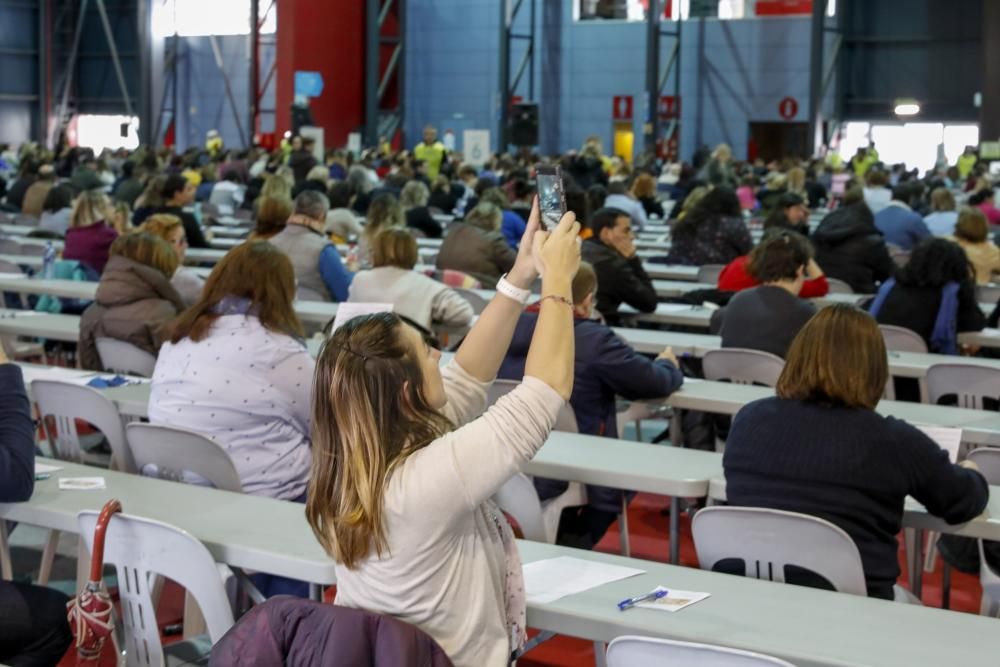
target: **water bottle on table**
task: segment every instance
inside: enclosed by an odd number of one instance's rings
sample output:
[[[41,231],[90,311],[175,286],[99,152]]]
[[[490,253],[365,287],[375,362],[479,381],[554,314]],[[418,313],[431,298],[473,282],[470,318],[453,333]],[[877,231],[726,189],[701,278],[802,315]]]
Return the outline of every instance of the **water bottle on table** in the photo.
[[[43,256],[42,269],[41,273],[43,279],[49,280],[55,278],[55,269],[56,251],[51,241],[47,241]]]

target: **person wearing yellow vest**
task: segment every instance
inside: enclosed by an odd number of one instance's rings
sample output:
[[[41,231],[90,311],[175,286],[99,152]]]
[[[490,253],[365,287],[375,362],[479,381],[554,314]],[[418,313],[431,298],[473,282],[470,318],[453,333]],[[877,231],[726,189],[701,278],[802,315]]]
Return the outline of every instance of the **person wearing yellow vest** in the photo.
[[[973,169],[978,162],[978,158],[976,154],[976,148],[973,146],[966,146],[965,150],[962,155],[958,158],[957,167],[959,175],[963,181],[968,178]]]
[[[218,131],[213,129],[206,132],[206,141],[205,146],[206,150],[212,158],[218,157],[221,153],[223,149],[223,141]]]
[[[413,153],[415,158],[424,162],[427,168],[427,175],[430,181],[432,181],[437,178],[443,161],[446,154],[446,150],[443,144],[437,140],[437,131],[433,126],[427,125],[423,131],[423,141],[414,148]]]

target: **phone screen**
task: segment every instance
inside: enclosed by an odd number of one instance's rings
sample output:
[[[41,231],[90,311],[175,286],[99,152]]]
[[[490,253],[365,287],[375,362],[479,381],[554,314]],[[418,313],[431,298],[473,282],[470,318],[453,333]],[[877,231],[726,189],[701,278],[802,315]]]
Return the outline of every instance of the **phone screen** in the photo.
[[[566,203],[560,167],[549,165],[539,165],[536,169],[536,177],[542,229],[555,228],[566,211]]]

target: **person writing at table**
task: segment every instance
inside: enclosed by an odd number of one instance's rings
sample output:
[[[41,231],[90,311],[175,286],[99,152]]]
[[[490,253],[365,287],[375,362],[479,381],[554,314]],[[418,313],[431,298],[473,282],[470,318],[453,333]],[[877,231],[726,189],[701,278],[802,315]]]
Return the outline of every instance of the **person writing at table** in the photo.
[[[490,497],[514,474],[520,471],[546,440],[574,385],[574,347],[571,283],[580,261],[579,226],[569,212],[552,232],[539,232],[539,212],[535,203],[513,267],[447,367],[439,369],[440,352],[426,346],[418,332],[390,313],[361,316],[342,325],[325,344],[318,358],[313,390],[313,462],[306,513],[317,539],[335,560],[338,585],[336,604],[390,615],[420,627],[439,643],[457,667],[504,667],[525,638],[525,601],[521,565],[511,529]],[[541,304],[522,383],[484,412],[488,389],[502,361],[537,272],[542,276]]]
[[[0,663],[15,666],[54,665],[63,657],[73,639],[66,618],[66,604],[69,598],[61,592],[46,587],[0,580]],[[32,416],[20,368],[9,361],[2,345],[0,345],[0,503],[16,503],[29,501],[34,489],[34,465],[35,451]]]
[[[897,536],[901,529],[905,497],[912,496],[932,514],[956,525],[980,515],[988,502],[989,487],[970,460],[953,465],[945,452],[923,432],[901,420],[875,412],[889,376],[886,346],[875,319],[847,303],[825,307],[810,320],[793,341],[774,396],[744,405],[733,420],[723,460],[730,505],[760,507],[809,514],[829,521],[849,533],[860,553],[869,596],[891,600],[899,573]]]

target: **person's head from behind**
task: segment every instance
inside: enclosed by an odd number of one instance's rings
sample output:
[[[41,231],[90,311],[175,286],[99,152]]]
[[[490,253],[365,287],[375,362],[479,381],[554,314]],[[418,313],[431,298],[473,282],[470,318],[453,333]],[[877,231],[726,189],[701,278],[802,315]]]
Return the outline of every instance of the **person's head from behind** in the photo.
[[[843,407],[873,410],[880,400],[889,377],[887,352],[882,334],[874,318],[853,305],[838,303],[820,309],[799,332],[790,346],[784,367],[776,387],[776,394],[781,398],[815,403],[829,407]]]
[[[372,242],[372,266],[376,268],[389,266],[408,270],[412,270],[419,258],[417,242],[411,233],[405,228],[391,227],[382,230],[374,238]]]
[[[291,186],[285,178],[275,174],[269,174],[265,176],[259,197],[263,198],[267,197],[285,199],[291,200]]]
[[[430,193],[426,185],[422,181],[413,180],[406,183],[400,194],[400,203],[405,210],[423,207],[427,205]]]
[[[304,190],[295,198],[293,215],[297,216],[301,219],[307,221],[310,227],[318,227],[320,230],[325,225],[327,212],[329,211],[329,202],[325,194],[312,190]]]
[[[764,238],[748,255],[747,272],[759,283],[784,287],[793,294],[797,295],[801,290],[807,265],[813,254],[811,246],[806,238],[794,232],[774,228],[766,234]]]
[[[410,455],[454,428],[439,411],[447,403],[439,366],[440,352],[428,346],[419,332],[392,313],[380,313],[353,318],[337,329],[321,349],[314,374],[312,429],[313,463],[306,508],[307,519],[320,543],[336,561],[352,569],[373,550],[381,556],[388,547],[384,530],[383,506],[385,489],[393,471]]]
[[[588,319],[593,316],[598,286],[596,274],[592,265],[586,262],[581,262],[578,270],[572,281],[571,288],[575,316]]]
[[[480,202],[486,203],[490,203],[503,210],[510,207],[509,201],[506,195],[502,189],[497,187],[490,187],[484,191],[480,197]]]
[[[311,181],[321,183],[326,187],[329,181],[329,169],[324,165],[317,165],[309,170],[306,176],[306,181]]]
[[[403,209],[397,197],[390,193],[383,193],[374,198],[370,204],[366,216],[367,221],[364,230],[365,235],[372,239],[381,229],[393,227],[401,227],[405,225],[405,218]]]
[[[245,302],[242,311],[258,318],[260,324],[272,332],[299,338],[303,335],[302,327],[293,307],[296,287],[294,271],[290,260],[286,254],[265,240],[257,240],[244,243],[230,250],[215,267],[206,281],[199,300],[176,319],[171,327],[170,339],[174,344],[187,337],[197,343],[207,336],[215,320],[227,313],[229,305]]]
[[[925,238],[913,248],[909,260],[905,266],[898,271],[896,279],[901,286],[939,288],[951,282],[961,283],[971,283],[973,277],[972,268],[964,251],[957,243],[941,238]]]
[[[167,214],[155,214],[146,219],[139,231],[151,234],[166,241],[173,249],[178,258],[179,263],[183,263],[187,246],[186,234],[181,219],[175,215]]]
[[[72,188],[66,185],[56,185],[49,190],[43,203],[43,211],[53,213],[72,207],[74,194]]]
[[[627,187],[624,181],[619,180],[609,182],[607,189],[607,193],[610,195],[624,195],[627,191]]]
[[[778,201],[778,205],[776,210],[780,210],[787,222],[792,225],[799,225],[807,221],[809,216],[809,210],[803,197],[795,192],[786,192],[779,197]]]
[[[119,256],[156,269],[167,279],[171,278],[179,265],[178,257],[171,246],[160,237],[146,232],[141,231],[120,236],[112,243],[109,253],[111,257]]]
[[[866,174],[865,181],[867,186],[871,188],[878,188],[887,186],[889,183],[889,177],[888,173],[880,169],[872,169]]]
[[[919,183],[909,181],[897,184],[892,190],[892,199],[907,205],[911,205],[923,195],[923,188]]]
[[[980,206],[987,202],[991,202],[994,198],[994,193],[992,189],[987,188],[975,192],[969,196],[967,203],[971,206]]]
[[[352,195],[351,186],[345,182],[333,182],[328,189],[328,198],[331,210],[342,208],[349,208]]]
[[[434,144],[437,138],[437,132],[436,128],[430,125],[426,125],[423,130],[423,142],[428,145]]]
[[[686,213],[683,219],[674,227],[673,236],[678,237],[692,237],[700,225],[708,223],[715,224],[719,222],[724,218],[739,218],[743,215],[738,197],[732,189],[719,187],[715,187],[708,190]]]
[[[632,187],[632,192],[635,197],[642,199],[654,198],[656,194],[656,182],[652,175],[645,173],[641,173],[636,177]]]
[[[627,242],[631,243],[634,239],[634,235],[630,216],[625,212],[617,208],[605,207],[594,212],[590,219],[589,225],[594,237],[609,247],[618,248]]]
[[[467,224],[487,232],[495,232],[499,230],[502,222],[502,211],[499,207],[492,203],[484,201],[478,204],[470,213],[466,215],[465,222]]]
[[[945,187],[938,187],[933,190],[931,194],[931,209],[936,212],[945,211],[952,211],[956,210],[956,203],[954,197],[949,189]]]
[[[101,190],[89,190],[81,193],[76,199],[70,218],[70,227],[74,228],[87,226],[110,219],[112,211],[111,202],[107,195]]]
[[[185,206],[192,203],[194,200],[196,189],[192,183],[182,176],[174,174],[167,177],[163,184],[161,194],[167,206],[178,207]]]
[[[732,151],[729,145],[723,143],[716,146],[712,153],[712,158],[716,159],[717,161],[725,163],[731,160],[732,156]]]
[[[970,207],[963,207],[959,212],[954,231],[955,237],[968,243],[977,244],[985,242],[989,234],[989,224],[984,212],[978,208]]]
[[[267,239],[281,232],[285,227],[289,218],[292,214],[294,207],[292,200],[288,197],[274,196],[262,196],[257,201],[257,209],[254,233],[257,238]]]

